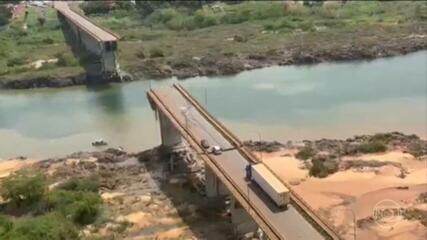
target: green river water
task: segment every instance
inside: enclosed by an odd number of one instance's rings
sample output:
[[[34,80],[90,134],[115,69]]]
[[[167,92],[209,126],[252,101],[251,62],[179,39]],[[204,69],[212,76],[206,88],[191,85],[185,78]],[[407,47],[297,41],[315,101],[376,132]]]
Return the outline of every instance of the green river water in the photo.
[[[242,139],[257,139],[281,141],[326,138],[344,138],[359,134],[367,134],[388,131],[401,131],[405,133],[414,133],[424,138],[427,138],[427,51],[421,51],[407,55],[370,61],[360,61],[341,63],[327,63],[305,66],[280,66],[248,71],[231,77],[198,77],[180,82],[205,106],[206,102],[208,110]],[[6,159],[20,155],[39,158],[57,156],[77,151],[94,150],[90,143],[95,139],[103,138],[113,147],[121,146],[130,151],[139,151],[160,144],[159,127],[154,114],[149,105],[145,93],[150,87],[154,88],[177,82],[176,78],[160,81],[138,81],[95,88],[83,86],[60,89],[6,90],[0,92],[0,158]]]

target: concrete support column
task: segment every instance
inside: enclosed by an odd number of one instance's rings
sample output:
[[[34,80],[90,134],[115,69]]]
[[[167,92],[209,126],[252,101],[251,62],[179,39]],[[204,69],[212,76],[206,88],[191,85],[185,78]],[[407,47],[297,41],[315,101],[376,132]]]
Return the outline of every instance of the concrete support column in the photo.
[[[205,163],[205,181],[206,193],[207,197],[217,197],[222,196],[229,195],[229,193],[225,185],[220,181],[212,170]]]
[[[159,115],[160,127],[162,146],[167,147],[170,151],[174,152],[173,151],[181,149],[185,147],[185,143],[180,133],[173,125],[170,121],[163,113],[159,112],[158,113]]]
[[[247,233],[252,232],[256,233],[258,229],[258,226],[252,218],[246,211],[238,202],[234,197],[232,197],[231,202],[230,210],[231,214],[231,219],[234,226],[235,232],[237,236],[241,236]]]

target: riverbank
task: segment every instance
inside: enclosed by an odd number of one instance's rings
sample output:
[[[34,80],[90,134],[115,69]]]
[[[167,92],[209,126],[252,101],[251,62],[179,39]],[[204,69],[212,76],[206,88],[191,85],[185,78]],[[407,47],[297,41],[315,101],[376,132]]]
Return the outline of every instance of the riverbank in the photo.
[[[231,75],[247,70],[277,65],[310,64],[331,61],[367,60],[400,55],[420,50],[427,49],[427,26],[422,11],[427,7],[422,3],[377,2],[363,3],[352,1],[344,5],[332,2],[319,7],[310,7],[295,5],[284,8],[284,4],[274,3],[253,2],[228,5],[221,5],[223,10],[216,12],[207,6],[194,12],[184,12],[179,8],[159,8],[143,19],[137,9],[118,9],[106,14],[88,15],[92,20],[121,35],[118,54],[121,68],[138,79],[162,79],[174,76],[181,79],[199,76]],[[26,56],[24,52],[16,54],[3,64],[5,70],[0,77],[0,88],[62,87],[87,83],[82,75],[82,70],[66,46],[53,13],[48,20],[48,27],[37,27],[35,22],[31,27],[55,34],[55,38],[43,40],[37,43],[40,49],[49,49],[42,53],[37,50],[30,56]],[[31,62],[39,59],[56,59],[65,66],[45,74],[43,70],[35,70],[27,66]],[[30,43],[28,34],[18,34],[20,30],[14,27],[10,35],[17,42],[25,40]],[[171,26],[171,22],[182,23],[184,20],[195,25]],[[61,72],[66,68],[69,74],[62,78]],[[200,25],[209,18],[210,24]],[[53,64],[47,64],[44,68],[53,68]],[[24,60],[14,61],[17,55]],[[33,71],[39,73],[34,77]]]
[[[41,203],[32,205],[33,210],[27,208],[24,216],[13,211],[16,207],[0,197],[1,224],[11,221],[10,228],[0,230],[1,236],[26,236],[26,232],[22,230],[22,225],[31,223],[33,231],[37,232],[37,239],[58,239],[57,234],[67,239],[78,240],[101,239],[157,239],[161,240],[172,239],[235,239],[225,208],[220,208],[221,203],[215,204],[208,201],[191,187],[191,183],[181,174],[168,171],[169,159],[162,157],[159,148],[137,153],[129,153],[116,149],[94,152],[79,152],[63,157],[34,161],[28,159],[0,161],[0,187],[6,181],[13,184],[10,180],[17,176],[24,182],[19,185],[22,189],[29,183],[24,180],[33,177],[25,172],[40,173],[44,176],[48,186],[47,196],[56,198],[40,199]],[[93,215],[94,219],[83,224],[60,226],[54,223],[50,228],[39,228],[38,221],[47,216],[51,216],[57,207],[54,201],[61,201],[62,205],[70,204],[67,197],[73,199],[71,203],[82,200],[78,197],[72,198],[75,193],[81,197],[94,198],[95,193],[102,203],[97,209],[91,208],[86,213],[83,209],[80,214]],[[46,214],[42,201],[48,201],[52,205]],[[81,202],[77,202],[76,205],[67,206],[66,210],[70,211],[78,207]],[[75,221],[68,214],[64,222]]]
[[[358,239],[366,239],[373,240],[386,239],[395,240],[399,239],[418,240],[424,239],[427,233],[427,213],[426,209],[427,179],[427,141],[419,139],[415,136],[393,132],[381,134],[356,136],[345,140],[325,139],[297,143],[291,142],[280,145],[276,143],[262,142],[249,143],[249,147],[258,151],[256,154],[284,181],[288,183],[318,214],[331,223],[344,239],[353,240],[355,234]],[[376,210],[396,208],[400,210],[393,215],[378,215]],[[326,174],[318,176],[324,169]],[[410,151],[416,148],[420,151]]]
[[[381,134],[356,136],[345,140],[331,139],[287,143],[250,141],[246,143],[276,174],[291,185],[319,215],[331,222],[344,239],[353,239],[351,210],[355,212],[358,239],[403,239],[417,240],[426,234],[427,213],[425,208],[426,180],[427,141],[414,136],[395,132]],[[98,179],[99,190],[97,191],[103,201],[103,211],[100,215],[102,220],[79,229],[83,237],[99,237],[106,239],[113,236],[117,239],[127,239],[138,236],[142,239],[200,238],[211,237],[215,239],[234,239],[226,209],[221,203],[215,208],[203,197],[203,193],[191,177],[182,174],[182,163],[176,166],[177,174],[169,171],[169,158],[163,154],[160,147],[137,153],[130,153],[117,149],[110,149],[94,152],[77,152],[67,156],[35,161],[27,159],[0,161],[0,180],[13,172],[26,168],[41,171],[48,176],[50,189],[58,188],[71,179]],[[403,209],[402,214],[395,219],[391,228],[387,225],[380,227],[372,216],[375,204],[385,199],[393,200]],[[338,171],[321,178],[310,176],[313,161],[331,162],[338,160]],[[374,142],[384,144],[387,148],[372,148],[360,147]],[[301,154],[308,147],[313,148],[310,155]],[[418,153],[411,151],[413,145],[420,145]],[[357,151],[371,149],[370,153]],[[197,172],[203,172],[202,168],[198,168]],[[200,162],[194,161],[192,167]],[[194,176],[198,173],[191,171]]]

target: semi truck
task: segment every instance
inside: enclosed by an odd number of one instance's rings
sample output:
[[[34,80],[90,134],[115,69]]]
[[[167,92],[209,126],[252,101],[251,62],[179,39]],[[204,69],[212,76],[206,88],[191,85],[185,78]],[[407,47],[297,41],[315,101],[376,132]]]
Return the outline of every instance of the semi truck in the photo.
[[[290,201],[290,194],[289,190],[263,163],[259,163],[257,164],[251,164],[246,167],[246,176],[247,180],[256,183],[271,199],[278,207],[286,209]]]

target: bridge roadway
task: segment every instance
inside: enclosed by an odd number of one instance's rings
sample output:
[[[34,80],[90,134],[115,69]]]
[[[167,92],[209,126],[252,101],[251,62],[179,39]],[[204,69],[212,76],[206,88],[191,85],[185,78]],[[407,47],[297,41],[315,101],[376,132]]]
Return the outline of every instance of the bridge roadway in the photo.
[[[202,139],[206,139],[211,145],[218,145],[224,149],[233,149],[224,152],[220,155],[212,155],[205,152],[201,154],[209,165],[213,167],[213,170],[234,196],[253,218],[264,231],[270,239],[311,240],[325,239],[324,235],[318,232],[294,206],[290,205],[287,210],[279,209],[263,192],[259,187],[245,181],[245,166],[251,161],[244,157],[238,149],[233,148],[233,144],[216,129],[206,118],[177,88],[179,87],[174,86],[155,90],[148,91],[148,97],[151,103],[160,111],[168,117],[183,136],[196,151],[204,151],[199,144]]]
[[[69,8],[68,3],[64,1],[54,1],[54,8],[61,13],[72,22],[78,26],[89,34],[93,37],[99,41],[107,42],[110,41],[117,41],[119,38],[112,33],[96,25],[90,21],[85,17],[81,15],[80,15]]]

